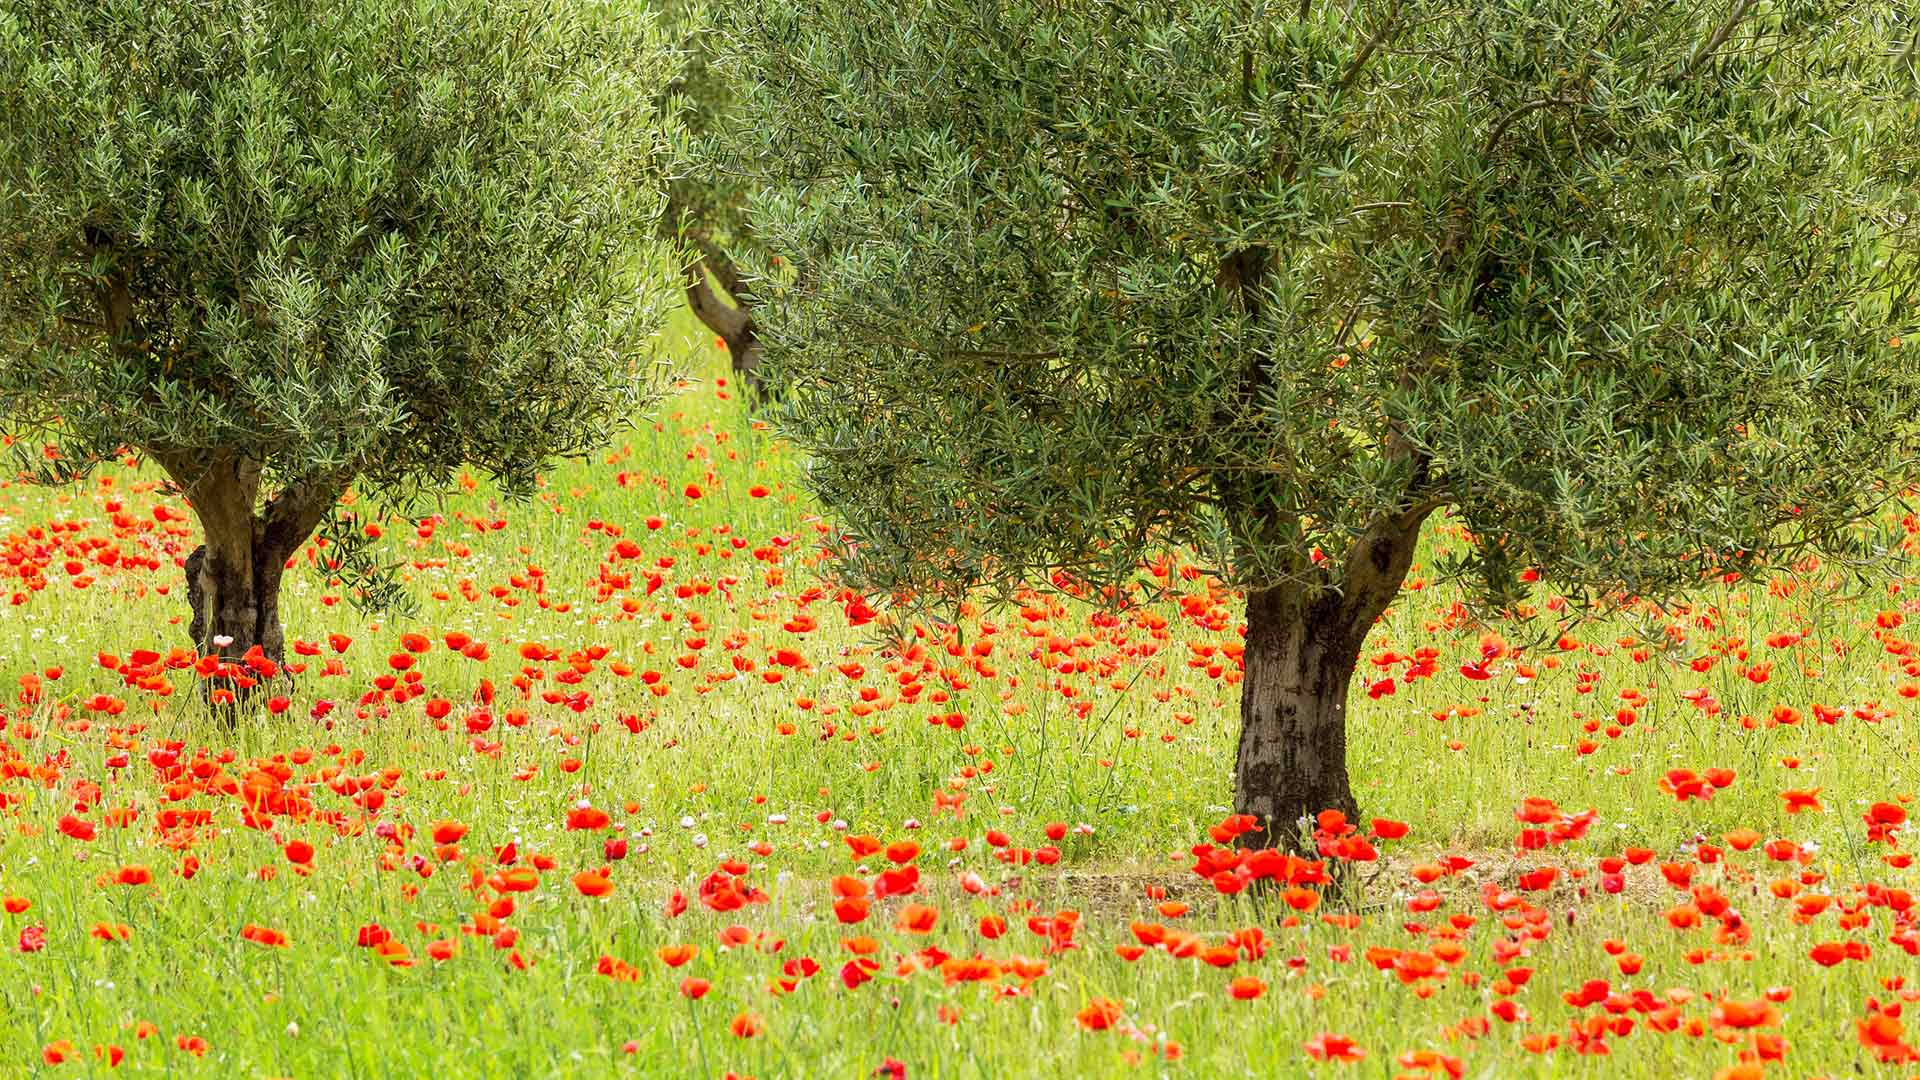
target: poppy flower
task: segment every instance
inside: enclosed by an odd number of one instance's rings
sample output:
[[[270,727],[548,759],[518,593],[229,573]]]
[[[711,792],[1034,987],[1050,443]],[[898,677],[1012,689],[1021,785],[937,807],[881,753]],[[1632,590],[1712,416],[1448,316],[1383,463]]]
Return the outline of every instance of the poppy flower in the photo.
[[[1314,1036],[1304,1044],[1304,1051],[1309,1057],[1319,1061],[1356,1062],[1365,1058],[1365,1053],[1352,1038],[1328,1032]]]
[[[914,935],[931,933],[938,918],[938,911],[923,904],[911,903],[903,906],[896,916],[895,928]]]
[[[1904,1025],[1897,1017],[1886,1012],[1876,1011],[1865,1019],[1856,1021],[1857,1038],[1862,1047],[1873,1052],[1880,1062],[1905,1062],[1920,1059],[1919,1055],[1903,1041]]]
[[[1233,979],[1229,985],[1229,994],[1234,1000],[1249,1001],[1257,999],[1266,993],[1267,985],[1263,980],[1252,976],[1243,976]]]
[[[1788,790],[1780,792],[1785,804],[1786,813],[1793,814],[1808,810],[1818,812],[1825,808],[1819,798],[1820,788],[1802,790]]]
[[[1095,998],[1076,1013],[1076,1020],[1083,1029],[1089,1031],[1106,1031],[1113,1027],[1123,1014],[1123,1009],[1119,1003],[1107,998]]]
[[[289,941],[285,934],[275,929],[250,923],[242,928],[241,935],[243,939],[265,947],[278,948],[288,947]]]
[[[862,956],[843,964],[838,974],[845,989],[853,990],[873,979],[872,972],[878,969],[878,963]]]
[[[730,1032],[735,1036],[743,1039],[756,1037],[765,1030],[765,1022],[759,1014],[751,1012],[742,1012],[734,1017],[729,1026]]]
[[[1411,829],[1408,824],[1383,818],[1374,818],[1371,822],[1372,833],[1377,838],[1383,840],[1396,840],[1405,837]]]
[[[582,895],[593,898],[603,897],[611,893],[614,888],[604,869],[597,871],[591,870],[578,872],[572,877],[573,884]]]
[[[588,805],[571,809],[566,816],[566,828],[570,831],[590,831],[606,828],[611,822],[611,817],[604,811]]]
[[[1712,1013],[1711,1021],[1715,1027],[1745,1029],[1776,1026],[1780,1020],[1780,1011],[1764,999],[1747,1002],[1726,998],[1717,1003]]]
[[[1844,942],[1825,942],[1815,945],[1810,951],[1809,956],[1815,963],[1825,967],[1831,967],[1847,960],[1847,950]]]

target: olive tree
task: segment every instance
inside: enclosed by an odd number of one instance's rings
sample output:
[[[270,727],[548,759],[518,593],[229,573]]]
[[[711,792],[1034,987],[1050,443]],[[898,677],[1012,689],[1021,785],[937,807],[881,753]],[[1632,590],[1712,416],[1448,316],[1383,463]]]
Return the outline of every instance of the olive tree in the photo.
[[[1235,806],[1266,823],[1247,842],[1283,841],[1308,813],[1357,810],[1345,763],[1347,691],[1368,630],[1399,593],[1429,516],[1446,511],[1476,539],[1446,570],[1496,612],[1515,604],[1536,573],[1585,604],[1673,595],[1712,574],[1753,574],[1813,552],[1870,560],[1873,517],[1912,477],[1917,365],[1895,340],[1913,327],[1920,268],[1913,34],[1896,4],[1794,0],[1684,4],[1569,0],[1177,0],[1155,4],[945,0],[768,1],[731,6],[726,66],[752,137],[725,151],[757,183],[752,225],[790,270],[758,269],[763,338],[786,429],[812,456],[810,483],[849,522],[848,573],[923,598],[1065,574],[1086,583],[1122,586],[1149,552],[1185,544],[1247,592]]]
[[[626,0],[11,0],[0,13],[0,429],[20,439],[45,481],[62,482],[128,450],[159,466],[187,498],[205,537],[186,562],[194,642],[209,655],[281,657],[279,586],[284,567],[350,488],[396,502],[443,485],[470,464],[522,494],[554,457],[585,452],[646,401],[658,380],[649,342],[675,293],[668,247],[658,238],[672,142],[662,110],[675,52],[655,20]]]
[[[764,391],[760,370],[761,351],[753,297],[738,254],[751,250],[757,237],[745,215],[747,191],[742,178],[696,153],[684,157],[670,187],[662,226],[668,239],[681,247],[686,301],[690,311],[723,343],[729,353],[731,370],[747,388]],[[712,24],[713,10],[698,0],[669,0],[664,10],[680,49],[681,63],[670,91],[671,103],[689,139],[686,151],[702,142],[734,138],[734,96],[715,66],[713,53],[718,41]]]

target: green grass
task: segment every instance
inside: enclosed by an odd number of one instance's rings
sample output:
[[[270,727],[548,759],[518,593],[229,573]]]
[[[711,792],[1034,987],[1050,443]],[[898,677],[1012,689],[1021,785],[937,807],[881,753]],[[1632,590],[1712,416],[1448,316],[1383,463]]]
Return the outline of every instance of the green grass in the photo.
[[[1914,625],[1907,593],[1845,594],[1816,567],[1777,581],[1706,590],[1687,613],[1640,613],[1571,629],[1581,647],[1559,650],[1550,618],[1500,631],[1515,644],[1546,638],[1478,683],[1459,674],[1482,635],[1441,586],[1409,590],[1377,630],[1367,655],[1437,649],[1436,673],[1374,701],[1355,688],[1350,757],[1364,809],[1413,826],[1364,877],[1357,930],[1298,920],[1274,897],[1222,897],[1186,868],[1229,802],[1236,692],[1217,646],[1237,641],[1238,602],[1201,579],[1175,580],[1197,612],[1158,606],[1102,628],[1070,601],[969,614],[959,643],[883,620],[853,628],[821,572],[821,513],[797,487],[798,463],[713,385],[721,361],[701,335],[681,329],[709,381],[693,384],[609,453],[558,469],[533,505],[502,505],[483,485],[448,496],[430,540],[393,521],[381,543],[423,605],[413,621],[363,620],[314,572],[288,575],[288,634],[322,646],[279,717],[260,709],[230,731],[203,712],[185,673],[167,698],[130,688],[95,657],[185,644],[177,559],[194,546],[189,523],[155,522],[152,474],[114,466],[72,491],[0,487],[0,597],[27,595],[0,618],[0,679],[9,725],[0,732],[0,893],[32,904],[0,920],[0,1075],[104,1073],[95,1045],[125,1049],[118,1073],[242,1076],[868,1076],[890,1056],[916,1076],[1387,1076],[1405,1051],[1458,1056],[1467,1076],[1713,1076],[1753,1040],[1714,1038],[1709,994],[1748,999],[1784,986],[1777,1032],[1792,1046],[1773,1074],[1900,1074],[1862,1051],[1854,1023],[1914,963],[1888,936],[1902,925],[1881,905],[1858,930],[1838,926],[1840,904],[1802,924],[1765,887],[1774,877],[1814,870],[1844,903],[1865,883],[1915,887],[1866,840],[1863,811],[1915,791],[1913,684],[1898,644]],[[1756,848],[1696,869],[1741,911],[1752,941],[1716,946],[1712,929],[1672,930],[1664,912],[1688,898],[1642,866],[1618,897],[1596,889],[1595,860],[1641,844],[1668,862],[1739,827],[1818,846],[1808,865],[1782,869]],[[928,937],[894,931],[895,898],[856,928],[833,919],[830,880],[856,867],[834,819],[850,833],[920,841],[924,896],[940,920]],[[310,751],[292,770],[319,812],[249,828],[239,798],[200,791],[174,803],[147,752],[173,740],[243,780],[252,761]],[[1505,929],[1479,889],[1545,863],[1588,874],[1529,897],[1552,931],[1519,961],[1536,972],[1513,996],[1532,1016],[1471,1038],[1461,1023],[1488,1017]],[[1650,1030],[1644,1011],[1604,1057],[1522,1046],[1606,1009],[1566,1005],[1561,995],[1596,977],[1626,989],[1691,991],[1672,1034]],[[1217,943],[1240,926],[1264,927],[1271,951],[1226,971],[1154,951],[1130,963],[1115,955],[1132,921],[1160,921]],[[497,894],[472,887],[507,841],[555,860],[535,891],[516,895],[510,949],[461,931]],[[1435,924],[1472,915],[1460,958],[1424,997],[1363,958],[1367,947],[1431,948],[1403,923]],[[897,975],[898,957],[931,944],[953,955],[1045,960],[1044,976],[947,985],[938,972]],[[1586,838],[1546,852],[1514,852],[1516,807],[1529,795],[1598,816]],[[417,667],[427,694],[362,717],[357,703],[409,630],[435,639]],[[770,900],[733,913],[662,912],[731,855]],[[1060,865],[1007,866],[986,853],[988,829],[1039,849],[1048,822],[1071,824]],[[1444,907],[1410,915],[1413,866],[1445,852],[1477,864],[1440,885]],[[1024,904],[1083,912],[1075,949],[1049,956]],[[1659,781],[1674,767],[1736,771],[1710,801],[1676,802]],[[624,861],[605,858],[606,833],[564,829],[580,798],[609,811],[631,845]],[[371,819],[319,775],[376,776],[398,773]],[[849,992],[837,977],[856,933],[878,940],[879,977]],[[557,651],[608,650],[576,685],[556,681],[567,663],[522,660],[528,641]],[[1368,1055],[1358,1064],[1312,1062],[1302,1046],[1321,1031],[1351,1035]],[[417,963],[392,968],[354,939],[371,922],[389,928]],[[1123,1031],[1083,1032],[1074,1014],[1099,996],[1123,1003]],[[1807,958],[1816,942],[1865,941],[1872,957],[1822,969]],[[464,723],[483,678],[498,694],[479,750]],[[787,995],[768,993],[783,963],[806,956],[821,966]],[[70,840],[57,824],[90,794],[96,840]],[[1629,689],[1646,695],[1618,739],[1582,726],[1611,720]],[[1826,813],[1786,815],[1781,790],[1818,788]],[[615,890],[588,900],[569,879],[606,863]],[[436,852],[428,834],[443,819],[469,827],[456,852]],[[351,635],[342,675],[322,676],[329,632]],[[440,642],[451,631],[487,643],[490,660],[465,660]],[[654,950],[680,941],[700,947],[689,967],[669,972]],[[211,812],[188,836],[159,829],[163,811]],[[297,838],[316,848],[311,875],[296,875],[281,848]],[[98,565],[101,550],[154,557],[159,569]],[[1271,984],[1257,1002],[1229,999],[1236,974]],[[615,542],[598,523],[613,524],[642,554],[607,566]],[[1629,978],[1602,947],[1610,938],[1645,960]],[[764,1018],[764,1034],[742,1040],[727,1025],[744,1010]],[[99,884],[125,865],[151,868],[150,885]],[[1182,917],[1159,916],[1149,886],[1192,904]],[[284,932],[286,949],[242,940],[248,923]],[[762,948],[719,946],[728,924],[763,936]],[[602,955],[634,965],[635,982],[596,973]],[[580,712],[541,699],[547,689],[592,696]],[[125,943],[89,937],[99,920],[132,928]],[[698,1003],[676,991],[688,973],[713,981]],[[969,871],[1001,891],[975,898],[956,884]],[[1006,914],[1008,936],[986,941],[977,920]],[[1461,539],[1440,523],[1421,562]],[[425,711],[434,697],[455,704],[443,731]],[[889,629],[923,650],[909,662],[891,651]],[[64,1039],[75,1059],[46,1067],[42,1052]],[[26,927],[44,927],[44,950],[16,949]],[[630,586],[598,596],[602,573],[628,573]],[[1814,703],[1848,710],[1835,725],[1815,722]],[[309,715],[318,699],[337,701],[329,727]],[[87,708],[96,694],[121,702],[117,717]],[[430,942],[457,941],[450,960],[429,959]],[[1905,611],[1907,626],[1877,628],[1878,613]],[[921,672],[915,700],[902,695],[903,670]],[[1796,725],[1770,723],[1778,705],[1804,714]],[[1184,1052],[1171,1062],[1152,1053],[1169,1036]],[[42,701],[14,697],[40,671]],[[992,640],[985,675],[967,650]],[[1876,723],[1852,714],[1870,701],[1887,713]],[[540,671],[523,702],[514,677]],[[95,580],[75,589],[68,558]],[[961,731],[927,720],[962,712]],[[1771,661],[1764,684],[1740,670]],[[1724,652],[1704,673],[1687,661]]]

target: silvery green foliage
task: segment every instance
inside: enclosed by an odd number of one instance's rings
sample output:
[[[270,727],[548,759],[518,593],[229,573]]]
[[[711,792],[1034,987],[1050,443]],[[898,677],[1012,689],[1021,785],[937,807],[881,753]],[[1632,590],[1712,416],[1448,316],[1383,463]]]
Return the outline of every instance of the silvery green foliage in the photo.
[[[752,244],[754,238],[743,216],[748,194],[741,175],[713,168],[710,154],[702,153],[691,144],[734,138],[742,133],[732,130],[734,94],[716,68],[714,50],[719,45],[713,27],[714,9],[702,0],[669,0],[662,8],[668,24],[675,34],[682,61],[671,87],[672,101],[687,137],[670,190],[670,224],[696,258],[712,262],[726,262]]]
[[[764,390],[759,376],[760,350],[754,313],[756,300],[740,267],[750,254],[759,255],[755,235],[745,215],[748,192],[742,174],[714,167],[712,149],[741,139],[733,91],[715,69],[715,50],[723,41],[714,31],[713,8],[702,0],[666,0],[662,13],[677,38],[680,54],[679,73],[670,88],[670,105],[686,140],[680,145],[663,223],[665,235],[682,249],[687,302],[692,313],[721,340],[730,355],[732,370],[744,390]]]
[[[1876,543],[1858,527],[1914,479],[1919,353],[1889,343],[1914,331],[1920,270],[1914,17],[1904,4],[1818,0],[1682,4],[1587,0],[1180,0],[1164,3],[938,0],[761,0],[730,6],[723,72],[742,93],[747,140],[727,165],[759,182],[753,226],[792,271],[760,268],[766,344],[788,431],[813,455],[811,482],[853,525],[853,568],[871,581],[931,594],[978,581],[1009,585],[1059,567],[1094,581],[1126,580],[1142,554],[1169,542],[1195,544],[1237,582],[1322,593],[1345,588],[1346,557],[1367,530],[1448,507],[1480,540],[1462,571],[1505,600],[1523,567],[1536,567],[1577,595],[1662,594],[1722,573],[1777,567],[1811,549],[1866,559]]]
[[[74,475],[121,446],[190,460],[219,452],[263,463],[269,481],[358,476],[366,488],[391,494],[444,483],[465,463],[487,470],[511,490],[528,490],[542,465],[600,443],[644,401],[658,380],[650,342],[677,288],[657,230],[668,166],[664,93],[675,63],[671,43],[641,6],[616,0],[11,0],[0,8],[0,414],[8,433],[57,446],[56,475]]]

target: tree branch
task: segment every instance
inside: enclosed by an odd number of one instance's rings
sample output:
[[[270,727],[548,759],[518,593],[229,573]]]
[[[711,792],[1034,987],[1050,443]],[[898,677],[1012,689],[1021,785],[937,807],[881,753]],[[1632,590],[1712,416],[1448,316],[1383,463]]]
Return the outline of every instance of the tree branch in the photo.
[[[1352,329],[1363,306],[1364,293],[1356,296],[1334,338],[1330,347],[1329,352],[1337,350],[1342,347]]]
[[[1719,25],[1703,46],[1692,55],[1679,74],[1680,81],[1690,79],[1697,71],[1727,39],[1745,16],[1754,0],[1735,0],[1733,8],[1727,19]]]
[[[1499,141],[1513,123],[1523,115],[1539,109],[1555,106],[1577,107],[1583,103],[1577,99],[1556,97],[1536,99],[1525,103],[1511,110],[1498,119],[1491,129],[1482,151],[1483,155],[1492,153]]]
[[[1402,5],[1397,1],[1378,30],[1367,40],[1343,73],[1335,87],[1336,91],[1343,91],[1349,88],[1356,80],[1373,54],[1386,39],[1398,23]]]
[[[995,349],[961,349],[939,348],[903,339],[884,338],[878,340],[849,342],[856,345],[901,348],[929,356],[962,359],[1004,360],[1013,361],[1035,361],[1061,358],[1065,354],[1060,350],[1026,351]]]
[[[343,473],[329,473],[297,479],[282,487],[262,510],[262,541],[273,559],[283,560],[291,555],[314,531],[332,510],[349,485],[350,476]]]

